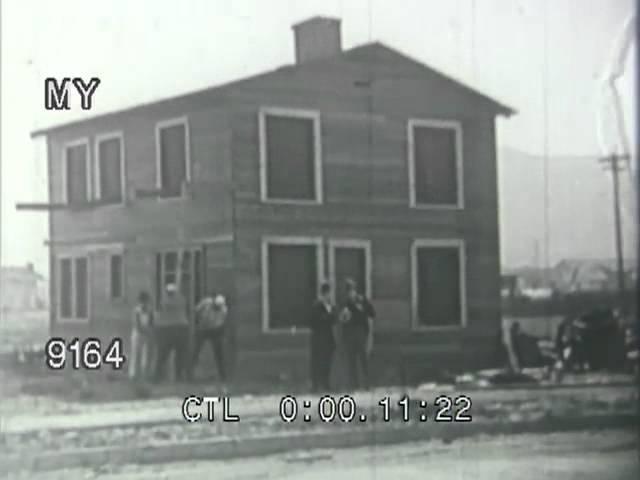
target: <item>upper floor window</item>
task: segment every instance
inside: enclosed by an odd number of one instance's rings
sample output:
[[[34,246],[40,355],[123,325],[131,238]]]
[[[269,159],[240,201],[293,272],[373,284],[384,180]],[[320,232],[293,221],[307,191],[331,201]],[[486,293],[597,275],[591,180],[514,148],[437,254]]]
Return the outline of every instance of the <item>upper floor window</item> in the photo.
[[[411,207],[444,207],[463,208],[462,155],[462,131],[460,123],[452,121],[410,119],[408,124],[410,201]]]
[[[70,205],[86,203],[89,202],[90,196],[89,154],[89,144],[87,138],[79,141],[67,144],[64,148],[64,169],[63,173],[65,202]]]
[[[96,195],[98,199],[105,203],[120,203],[124,200],[125,184],[124,150],[122,133],[114,133],[96,137]]]
[[[319,113],[313,111],[266,108],[260,111],[259,117],[261,188],[261,201],[279,201],[301,203],[322,203],[322,180],[320,118]]]
[[[160,197],[168,198],[181,196],[183,185],[190,180],[190,165],[189,132],[187,119],[185,117],[161,122],[156,125],[157,176],[157,187],[161,190]]]

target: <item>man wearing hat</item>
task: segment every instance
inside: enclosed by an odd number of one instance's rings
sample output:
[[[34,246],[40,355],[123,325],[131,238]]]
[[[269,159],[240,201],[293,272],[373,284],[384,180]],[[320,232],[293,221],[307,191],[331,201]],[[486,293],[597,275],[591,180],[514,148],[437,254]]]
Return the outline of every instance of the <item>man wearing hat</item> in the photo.
[[[334,352],[336,347],[336,342],[334,336],[334,331],[336,316],[336,311],[331,301],[331,286],[327,283],[323,283],[320,288],[319,296],[312,308],[310,327],[310,360],[311,386],[313,392],[325,391],[326,392],[330,390],[330,375]]]
[[[174,353],[176,380],[184,380],[187,373],[187,354],[189,342],[189,316],[188,303],[174,282],[165,286],[165,296],[157,316],[156,325],[157,359],[154,380],[158,381],[162,378],[166,362],[170,354]]]
[[[216,363],[220,380],[225,388],[227,379],[226,373],[225,342],[225,330],[228,313],[228,309],[224,295],[213,293],[202,299],[196,307],[195,311],[196,319],[196,335],[195,346],[192,359],[191,368],[195,369],[202,346],[206,342],[210,342]]]
[[[355,389],[363,385],[369,389],[369,378],[368,361],[373,345],[373,320],[375,316],[375,311],[369,300],[362,294],[358,292],[356,282],[348,277],[345,282],[347,298],[339,318],[342,329],[346,352],[348,372],[351,388]]]

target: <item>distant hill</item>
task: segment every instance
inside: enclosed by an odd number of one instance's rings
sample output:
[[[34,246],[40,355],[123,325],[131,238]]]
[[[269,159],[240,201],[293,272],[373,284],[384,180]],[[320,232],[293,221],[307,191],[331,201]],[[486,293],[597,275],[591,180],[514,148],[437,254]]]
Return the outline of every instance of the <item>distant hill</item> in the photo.
[[[610,258],[614,255],[612,190],[610,177],[595,158],[583,156],[551,156],[548,163],[549,195],[549,224],[550,266],[564,258]],[[502,259],[504,267],[509,268],[524,265],[544,265],[544,158],[504,146],[498,151]],[[634,226],[630,212],[627,208],[624,212],[625,256],[635,257]],[[623,194],[629,196],[628,182],[625,177]]]

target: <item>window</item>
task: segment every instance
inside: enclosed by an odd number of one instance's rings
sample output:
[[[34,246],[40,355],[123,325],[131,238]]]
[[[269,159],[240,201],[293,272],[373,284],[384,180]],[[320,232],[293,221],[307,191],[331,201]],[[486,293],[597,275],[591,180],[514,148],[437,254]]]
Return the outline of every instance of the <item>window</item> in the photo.
[[[459,122],[427,120],[410,120],[408,125],[409,149],[409,164],[410,206],[415,207],[425,206],[434,207],[463,207],[462,156],[462,131]]]
[[[323,260],[321,239],[311,238],[294,238],[276,237],[263,240],[262,249],[263,319],[263,331],[289,330],[293,328],[306,328],[310,306],[316,298],[322,273]]]
[[[156,254],[156,298],[157,306],[161,307],[164,298],[167,285],[176,283],[180,274],[180,288],[183,295],[194,305],[201,299],[204,293],[204,285],[203,250],[198,248],[197,249],[175,250],[160,252]]]
[[[61,258],[59,262],[60,269],[59,276],[59,318],[62,320],[84,320],[88,319],[89,304],[89,266],[88,257],[73,257],[69,258]]]
[[[72,259],[62,259],[60,262],[60,297],[59,301],[60,307],[60,318],[73,318],[73,299],[72,284],[73,280],[72,267]]]
[[[413,245],[411,254],[412,270],[412,286],[413,324],[414,328],[428,328],[457,327],[466,325],[465,270],[464,244],[460,241],[418,240]]]
[[[96,137],[96,190],[97,198],[106,203],[121,203],[124,198],[125,183],[123,138],[121,133],[116,133]]]
[[[88,140],[82,140],[65,146],[64,185],[64,191],[66,203],[70,205],[75,205],[89,202],[90,196],[89,187],[90,183],[89,178],[88,151]]]
[[[186,117],[159,123],[156,127],[157,169],[157,187],[161,190],[160,197],[165,198],[178,197],[182,195],[183,183],[190,181],[190,160],[188,123]]]
[[[321,141],[319,112],[278,109],[269,108],[261,110],[259,116],[260,148],[261,178],[261,197],[263,201],[279,201],[303,203],[322,203]]]
[[[120,254],[109,255],[110,294],[111,299],[119,299],[123,297],[124,270],[123,265],[123,256]]]

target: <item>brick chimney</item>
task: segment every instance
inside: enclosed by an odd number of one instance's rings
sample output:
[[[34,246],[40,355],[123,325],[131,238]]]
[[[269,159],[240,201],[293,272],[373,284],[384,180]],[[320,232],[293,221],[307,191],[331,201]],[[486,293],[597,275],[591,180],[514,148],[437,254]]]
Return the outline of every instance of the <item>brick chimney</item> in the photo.
[[[338,55],[342,51],[341,43],[340,20],[333,18],[317,16],[293,25],[295,44],[295,56],[297,64],[330,57]]]

